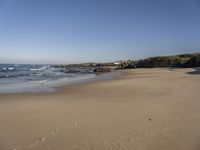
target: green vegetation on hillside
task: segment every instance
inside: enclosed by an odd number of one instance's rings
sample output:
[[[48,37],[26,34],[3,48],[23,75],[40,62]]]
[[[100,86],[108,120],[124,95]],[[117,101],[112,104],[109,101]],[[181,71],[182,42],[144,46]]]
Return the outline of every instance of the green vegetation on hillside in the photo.
[[[136,61],[130,61],[130,60],[121,64],[119,68],[146,68],[163,67],[200,67],[200,53],[195,53],[191,54],[183,54],[179,55],[165,56],[152,57],[144,59],[143,59]]]
[[[73,70],[74,68],[81,67],[87,67],[91,68],[91,66],[94,70],[94,72],[108,72],[115,69],[120,69],[139,68],[146,68],[165,67],[177,67],[181,68],[192,67],[200,67],[200,53],[194,53],[192,54],[186,54],[167,56],[163,56],[151,57],[144,59],[136,60],[138,61],[132,60],[123,61],[104,63],[90,63],[78,64],[58,65],[53,65],[53,67],[66,69],[67,70]]]

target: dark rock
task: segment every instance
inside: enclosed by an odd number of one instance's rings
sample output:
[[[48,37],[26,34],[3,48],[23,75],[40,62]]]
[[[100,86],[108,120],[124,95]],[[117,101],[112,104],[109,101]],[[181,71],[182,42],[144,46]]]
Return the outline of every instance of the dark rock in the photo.
[[[136,68],[136,61],[130,60],[126,60],[128,61],[123,61],[118,65],[118,69],[127,69]]]
[[[200,67],[200,53],[195,55],[194,55],[189,59],[185,65],[187,67]]]
[[[101,68],[95,68],[94,71],[96,73],[101,73],[110,72],[112,70],[109,68],[105,68],[99,67]]]

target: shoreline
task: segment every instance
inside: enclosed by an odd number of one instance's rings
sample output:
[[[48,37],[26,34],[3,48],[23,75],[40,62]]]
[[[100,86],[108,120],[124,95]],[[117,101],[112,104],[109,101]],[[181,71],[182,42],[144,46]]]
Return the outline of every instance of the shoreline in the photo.
[[[131,75],[133,71],[142,70],[154,70],[152,69],[159,70],[168,70],[172,71],[181,70],[191,70],[186,72],[187,74],[191,74],[192,76],[196,75],[200,75],[200,67],[192,68],[170,68],[162,67],[160,68],[144,68],[130,69],[111,71],[113,72],[102,73],[98,75],[96,75],[97,79],[95,78],[91,80],[83,80],[69,84],[64,83],[64,84],[55,85],[47,88],[51,89],[51,90],[33,91],[28,91],[30,90],[23,92],[24,91],[19,92],[1,93],[0,92],[0,96],[19,95],[39,95],[52,94],[56,94],[63,93],[66,89],[75,88],[81,86],[85,86],[93,84],[106,82],[118,80],[122,79],[127,78]],[[110,73],[114,73],[114,75],[108,76],[105,78],[103,77]],[[101,78],[98,78],[99,77]]]
[[[44,149],[53,150],[57,149],[62,150],[68,149],[75,150],[86,150],[90,149],[101,150],[103,149],[112,150],[117,148],[121,150],[152,150],[159,149],[194,150],[199,149],[199,141],[200,133],[199,129],[200,123],[199,97],[200,81],[199,75],[194,75],[188,74],[194,69],[178,69],[170,70],[170,68],[155,68],[151,69],[131,69],[127,71],[127,75],[113,80],[99,81],[62,87],[56,91],[51,93],[27,93],[0,95],[0,149],[5,150],[33,150]]]
[[[55,80],[43,82],[32,82],[24,83],[9,85],[5,86],[0,88],[0,95],[8,94],[27,93],[48,93],[55,92],[59,89],[66,86],[76,85],[95,82],[98,81],[111,80],[119,78],[125,75],[127,71],[123,70],[116,70],[118,71],[106,72],[108,73],[95,74],[91,74],[91,76],[81,76],[78,78],[66,79],[66,80],[63,78]]]

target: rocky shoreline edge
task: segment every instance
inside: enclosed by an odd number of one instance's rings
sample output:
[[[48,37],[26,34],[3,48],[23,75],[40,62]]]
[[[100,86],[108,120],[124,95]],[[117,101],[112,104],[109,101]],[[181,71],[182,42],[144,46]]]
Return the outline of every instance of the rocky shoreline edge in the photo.
[[[77,64],[57,65],[51,65],[56,68],[62,68],[64,72],[65,70],[74,72],[73,68],[92,68],[93,72],[91,73],[95,73],[97,74],[101,73],[110,72],[114,70],[126,69],[139,68],[149,68],[164,67],[183,68],[187,68],[200,67],[200,53],[194,53],[190,54],[185,54],[166,56],[162,56],[150,57],[145,59],[135,60],[129,60],[112,62],[104,63],[87,63]]]

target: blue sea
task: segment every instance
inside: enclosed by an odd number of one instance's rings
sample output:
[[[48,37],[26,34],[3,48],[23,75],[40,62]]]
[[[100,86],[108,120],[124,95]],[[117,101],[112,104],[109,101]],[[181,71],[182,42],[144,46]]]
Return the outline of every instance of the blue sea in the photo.
[[[50,65],[38,65],[16,64],[0,64],[0,94],[11,93],[35,92],[49,92],[54,91],[56,87],[73,84],[77,84],[82,83],[98,80],[105,80],[114,78],[120,76],[119,74],[113,73],[109,73],[101,75],[97,75],[93,72],[94,68],[90,67],[71,67],[67,69],[68,68],[57,68],[53,67]]]
[[[42,82],[55,80],[62,78],[70,78],[79,76],[93,73],[93,68],[70,68],[70,71],[69,69],[57,68],[51,67],[51,65],[33,65],[5,64],[0,64],[0,85],[4,85],[20,83],[34,82],[38,81]]]

